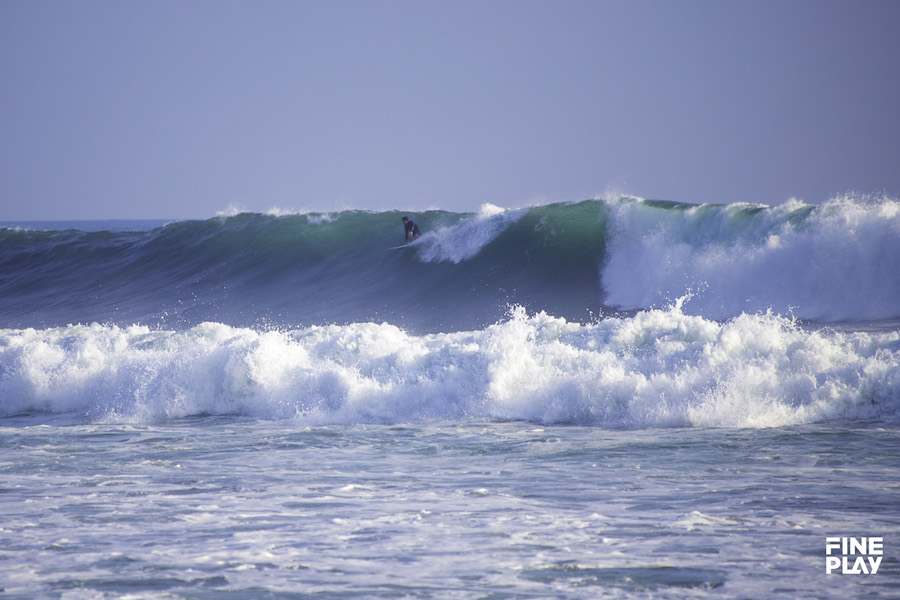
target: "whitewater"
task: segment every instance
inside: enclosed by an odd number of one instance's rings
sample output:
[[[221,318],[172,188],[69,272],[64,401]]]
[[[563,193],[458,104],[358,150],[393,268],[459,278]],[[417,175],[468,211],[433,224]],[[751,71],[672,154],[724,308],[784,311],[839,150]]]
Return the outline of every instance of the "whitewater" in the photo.
[[[900,439],[900,201],[847,195],[819,205],[699,205],[621,197],[509,209],[486,205],[478,213],[424,212],[236,213],[195,221],[0,223],[0,588],[9,597],[95,598],[346,597],[435,598],[802,598],[889,598],[900,581],[897,459]],[[826,574],[826,536],[884,537],[884,558],[875,574]],[[405,214],[421,226],[422,239],[400,249]]]

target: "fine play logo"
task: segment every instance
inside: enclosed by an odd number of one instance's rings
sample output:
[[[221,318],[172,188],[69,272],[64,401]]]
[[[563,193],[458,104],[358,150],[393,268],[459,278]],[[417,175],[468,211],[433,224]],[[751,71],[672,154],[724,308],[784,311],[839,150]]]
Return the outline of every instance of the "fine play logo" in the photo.
[[[826,574],[837,572],[841,574],[867,574],[872,575],[876,574],[883,558],[883,537],[826,537]]]

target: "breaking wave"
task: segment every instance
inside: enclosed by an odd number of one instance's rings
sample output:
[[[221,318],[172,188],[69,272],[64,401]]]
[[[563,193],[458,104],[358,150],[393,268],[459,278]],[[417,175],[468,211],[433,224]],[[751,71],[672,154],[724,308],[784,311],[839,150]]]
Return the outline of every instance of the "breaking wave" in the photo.
[[[804,330],[795,323],[773,315],[743,315],[724,323],[684,314],[678,305],[666,310],[652,310],[582,325],[544,314],[530,315],[515,307],[507,319],[478,331],[413,335],[393,325],[368,323],[265,332],[209,322],[181,331],[99,325],[0,331],[0,416],[37,412],[73,414],[88,420],[144,422],[201,415],[237,415],[262,419],[292,420],[306,424],[391,423],[455,420],[520,420],[613,428],[676,427],[763,427],[827,421],[898,420],[900,408],[900,332],[872,333]]]

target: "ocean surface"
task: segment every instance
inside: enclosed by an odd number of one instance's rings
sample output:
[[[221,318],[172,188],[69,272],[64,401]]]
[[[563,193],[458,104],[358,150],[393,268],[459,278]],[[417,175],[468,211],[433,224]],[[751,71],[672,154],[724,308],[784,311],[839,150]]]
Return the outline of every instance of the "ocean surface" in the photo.
[[[487,205],[472,215],[443,211],[234,214],[193,221],[112,221],[0,223],[0,596],[7,598],[486,598],[897,598],[900,581],[900,200],[847,195],[819,205],[697,205],[623,197],[511,209]],[[403,246],[403,215],[418,223],[424,236]],[[865,550],[842,547],[834,538],[877,539]]]

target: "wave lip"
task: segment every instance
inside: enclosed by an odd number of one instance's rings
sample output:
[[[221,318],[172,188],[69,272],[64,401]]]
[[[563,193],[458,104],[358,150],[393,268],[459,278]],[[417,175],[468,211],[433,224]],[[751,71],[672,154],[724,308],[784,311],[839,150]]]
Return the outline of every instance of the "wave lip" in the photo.
[[[769,427],[828,421],[898,421],[900,411],[900,333],[849,333],[803,330],[791,321],[772,315],[745,315],[724,323],[684,314],[676,307],[583,325],[541,313],[530,316],[517,307],[506,321],[475,331],[415,336],[392,325],[370,323],[263,332],[208,322],[183,331],[154,331],[146,327],[76,326],[43,330],[0,330],[0,416],[37,412],[72,414],[87,420],[145,422],[198,415],[239,415],[259,419],[285,419],[307,424],[401,423],[452,420],[519,420],[610,428],[686,427]]]

